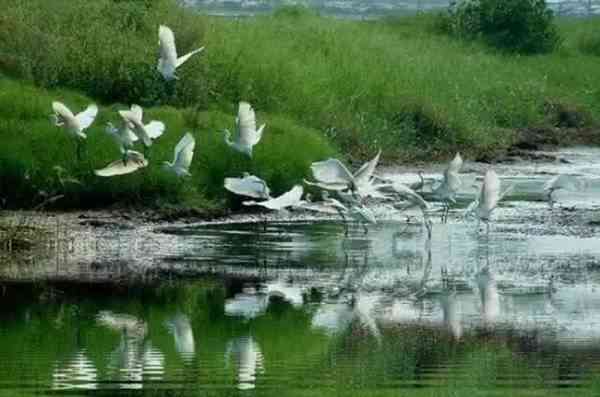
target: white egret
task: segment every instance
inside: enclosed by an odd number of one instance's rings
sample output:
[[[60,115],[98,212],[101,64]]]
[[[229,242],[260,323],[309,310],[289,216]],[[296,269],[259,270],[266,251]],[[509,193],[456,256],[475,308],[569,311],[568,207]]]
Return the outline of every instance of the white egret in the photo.
[[[127,150],[123,152],[123,159],[114,161],[102,169],[96,170],[94,172],[97,176],[106,177],[118,176],[132,173],[147,166],[148,162],[142,153],[131,150]]]
[[[224,185],[225,189],[235,194],[249,197],[257,199],[271,199],[270,191],[265,181],[253,175],[246,173],[245,172],[243,178],[225,178]]]
[[[236,119],[236,133],[232,141],[231,132],[226,129],[225,132],[225,140],[226,144],[235,150],[251,157],[253,148],[261,140],[265,124],[262,124],[257,130],[256,125],[256,118],[254,110],[248,102],[239,102],[238,115]]]
[[[53,113],[52,116],[55,126],[64,128],[68,134],[75,138],[77,143],[77,158],[81,160],[81,142],[88,137],[84,131],[89,128],[97,116],[98,108],[95,104],[91,104],[83,111],[75,115],[66,105],[55,100],[52,104]]]
[[[433,196],[444,202],[444,207],[442,217],[443,223],[447,222],[450,207],[450,203],[456,203],[456,195],[462,184],[459,173],[462,167],[463,160],[459,153],[457,153],[444,172],[442,183],[433,192]]]
[[[583,190],[586,186],[586,181],[580,177],[573,175],[560,174],[555,176],[549,180],[544,184],[543,190],[545,194],[551,208],[554,204],[553,193],[558,190],[574,191]]]
[[[108,122],[105,129],[105,132],[114,139],[122,153],[132,148],[134,143],[138,141],[138,138],[129,127],[127,123],[123,123],[123,125],[119,128],[115,127],[112,123]]]
[[[179,67],[194,55],[204,50],[203,46],[180,57],[177,56],[174,33],[170,28],[164,25],[159,25],[159,41],[160,57],[158,61],[157,69],[166,81],[179,79],[175,74],[176,69]]]
[[[329,159],[322,161],[312,163],[311,169],[315,182],[305,181],[307,184],[317,186],[323,189],[335,191],[341,191],[349,189],[359,195],[361,198],[368,197],[385,198],[377,189],[383,187],[387,184],[375,185],[374,172],[379,160],[381,153],[381,149],[374,158],[361,166],[353,175],[344,164],[337,159]]]
[[[131,130],[144,145],[146,149],[151,146],[153,141],[162,135],[165,130],[165,126],[162,122],[154,120],[147,124],[143,124],[143,109],[138,105],[133,104],[129,110],[121,110],[118,112],[122,119],[127,129]]]
[[[292,207],[301,207],[304,202],[302,199],[303,191],[303,187],[299,185],[295,185],[292,189],[275,198],[270,198],[264,201],[244,201],[242,204],[246,206],[261,206],[268,209],[277,211]]]
[[[349,207],[343,204],[337,199],[329,197],[326,191],[323,194],[323,199],[325,203],[335,209],[345,222],[345,235],[347,236],[349,232],[348,224],[346,220],[348,216],[363,226],[364,234],[368,234],[367,224],[376,224],[377,221],[372,211],[367,207],[361,204],[358,204],[352,201],[348,202]]]
[[[184,176],[191,176],[189,170],[193,157],[195,146],[195,139],[189,131],[177,144],[174,150],[174,156],[172,162],[165,161],[163,164],[163,168],[173,173],[179,177]]]

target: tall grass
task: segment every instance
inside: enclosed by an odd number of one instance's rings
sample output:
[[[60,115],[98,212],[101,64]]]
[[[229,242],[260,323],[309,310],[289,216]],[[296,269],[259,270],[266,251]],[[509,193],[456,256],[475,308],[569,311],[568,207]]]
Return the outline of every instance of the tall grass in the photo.
[[[99,116],[88,132],[83,161],[77,161],[76,144],[64,131],[53,126],[49,119],[52,100],[62,100],[75,111],[81,111],[92,99],[67,90],[43,90],[18,81],[0,78],[0,192],[0,196],[9,207],[35,206],[54,197],[63,196],[54,204],[67,207],[89,207],[110,205],[114,203],[156,205],[179,203],[201,207],[217,205],[227,197],[222,186],[225,176],[239,176],[247,170],[265,179],[277,194],[299,182],[308,174],[310,163],[335,154],[334,150],[319,132],[299,126],[285,117],[258,112],[258,121],[267,123],[263,141],[257,146],[252,160],[231,150],[223,141],[223,128],[233,128],[236,109],[231,105],[229,113],[214,111],[203,111],[191,108],[180,110],[167,106],[146,109],[146,120],[158,119],[167,125],[166,133],[156,141],[150,152],[150,166],[136,173],[114,178],[102,178],[94,175],[93,170],[101,168],[120,157],[118,147],[103,130],[107,121],[118,123],[117,109],[124,109],[126,105],[101,106]],[[191,169],[192,177],[185,180],[177,180],[160,168],[163,160],[172,160],[175,144],[189,129],[197,140],[194,160]]]
[[[600,109],[600,102],[595,85],[600,75],[596,59],[582,53],[570,35],[572,30],[560,28],[567,42],[560,51],[546,55],[523,57],[498,54],[477,44],[462,42],[436,33],[432,15],[373,21],[351,21],[330,19],[299,9],[285,9],[272,15],[235,19],[208,17],[178,6],[172,0],[157,0],[153,2],[98,0],[29,0],[6,0],[7,4],[0,19],[0,68],[15,76],[28,78],[45,87],[65,86],[77,89],[106,102],[140,103],[146,105],[193,106],[201,110],[228,109],[240,99],[250,100],[261,111],[285,115],[303,125],[323,131],[348,154],[365,159],[379,147],[385,148],[387,159],[431,158],[459,150],[472,154],[510,144],[514,138],[513,130],[546,122],[547,100],[585,108],[595,116]],[[183,67],[176,87],[163,82],[155,70],[157,50],[157,26],[163,22],[174,29],[181,53],[205,44],[206,50]],[[586,30],[597,29],[598,21],[589,21]]]

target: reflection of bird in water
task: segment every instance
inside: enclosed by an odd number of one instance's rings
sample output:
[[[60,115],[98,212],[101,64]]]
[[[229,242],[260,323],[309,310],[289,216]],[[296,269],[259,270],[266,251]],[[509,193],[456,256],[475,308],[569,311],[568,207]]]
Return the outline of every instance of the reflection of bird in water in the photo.
[[[357,292],[353,294],[348,302],[325,303],[320,306],[313,317],[311,325],[315,328],[321,328],[331,332],[341,332],[349,326],[355,321],[359,322],[360,327],[365,329],[380,342],[381,336],[381,332],[377,323],[375,311],[381,297],[378,295]]]
[[[443,315],[444,324],[457,341],[461,338],[463,333],[463,329],[461,321],[461,310],[460,303],[457,299],[455,289],[448,286],[448,283],[444,283],[443,290],[440,299]]]
[[[98,377],[96,368],[92,361],[87,356],[86,351],[83,349],[79,351],[61,367],[57,362],[53,372],[52,389],[56,390],[79,389],[98,389],[97,379]]]
[[[120,389],[142,389],[144,380],[161,380],[164,373],[164,355],[149,342],[143,343],[147,333],[147,324],[142,320],[128,314],[114,313],[110,311],[102,311],[97,316],[97,323],[121,334],[121,338],[118,346],[110,355],[109,369],[111,373],[118,377]]]
[[[259,346],[252,336],[240,337],[228,342],[226,353],[226,361],[228,362],[233,357],[238,367],[238,382],[237,387],[241,390],[247,390],[254,389],[256,385],[256,378],[258,374],[263,374],[265,373],[263,356]]]
[[[500,313],[500,306],[499,295],[496,282],[488,266],[485,266],[477,273],[476,278],[481,300],[481,314],[484,325],[493,325],[497,320]]]
[[[192,361],[195,354],[195,343],[192,326],[188,316],[181,313],[179,313],[166,321],[165,324],[169,331],[174,337],[176,351],[180,354],[184,361]]]

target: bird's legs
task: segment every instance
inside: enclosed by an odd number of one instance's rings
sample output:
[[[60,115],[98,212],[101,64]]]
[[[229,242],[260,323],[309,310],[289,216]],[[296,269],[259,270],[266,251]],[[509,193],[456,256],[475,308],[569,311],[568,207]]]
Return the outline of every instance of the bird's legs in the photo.
[[[366,223],[363,222],[362,224],[365,236],[366,235],[367,235],[369,231],[367,226]]]

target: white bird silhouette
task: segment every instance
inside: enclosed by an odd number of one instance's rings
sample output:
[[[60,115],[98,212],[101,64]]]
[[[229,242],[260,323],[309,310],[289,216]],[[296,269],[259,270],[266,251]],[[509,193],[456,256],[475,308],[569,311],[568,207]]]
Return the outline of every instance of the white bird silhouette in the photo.
[[[129,110],[122,110],[118,112],[122,118],[126,128],[132,131],[143,144],[146,148],[151,146],[154,139],[156,139],[164,133],[165,129],[164,123],[154,120],[147,124],[143,124],[143,109],[138,105],[133,104]],[[133,141],[134,143],[137,139]]]
[[[171,162],[165,161],[162,166],[167,170],[173,173],[179,177],[184,176],[191,176],[189,170],[193,157],[195,146],[195,140],[191,133],[187,132],[182,138],[175,147],[173,161]]]
[[[309,185],[317,186],[323,189],[335,191],[341,191],[349,189],[357,194],[362,198],[369,197],[385,198],[378,190],[378,189],[387,185],[375,185],[375,181],[373,175],[379,161],[381,149],[374,158],[364,164],[353,174],[348,169],[341,161],[332,158],[322,161],[312,163],[311,169],[315,182],[305,181]]]
[[[248,206],[261,206],[268,209],[277,211],[291,207],[301,207],[304,202],[301,198],[303,194],[303,187],[299,185],[295,185],[292,189],[275,198],[271,198],[267,200],[263,201],[245,201],[241,204]]]
[[[84,131],[91,126],[96,117],[98,112],[98,108],[95,104],[91,104],[83,111],[76,115],[64,104],[55,100],[52,104],[53,113],[52,116],[55,126],[64,128],[68,134],[75,138],[77,143],[77,158],[81,160],[81,140],[84,140],[88,137]]]
[[[543,189],[548,201],[549,205],[552,207],[554,204],[553,193],[558,190],[575,191],[582,190],[587,186],[586,182],[583,178],[573,175],[560,174],[555,176],[549,180],[545,183]]]
[[[106,177],[118,176],[132,173],[147,166],[148,162],[142,153],[131,150],[127,150],[123,152],[123,158],[115,161],[103,168],[95,171],[94,172],[97,176]]]
[[[133,147],[133,144],[138,141],[138,138],[129,127],[127,123],[123,123],[123,125],[119,128],[115,127],[112,123],[108,122],[105,129],[105,132],[114,139],[122,153],[123,153]]]
[[[450,207],[450,203],[456,203],[456,195],[462,184],[459,173],[462,167],[463,160],[459,153],[457,153],[444,172],[443,180],[440,186],[437,187],[433,192],[433,196],[444,202],[444,210],[442,216],[442,221],[447,222]]]
[[[225,178],[224,187],[229,191],[235,194],[249,197],[257,199],[271,199],[270,191],[265,181],[255,176],[245,172],[243,178]]]
[[[188,60],[192,56],[204,50],[204,47],[199,48],[190,52],[178,58],[175,42],[175,38],[172,30],[168,27],[164,25],[159,25],[159,41],[160,57],[158,61],[157,69],[161,74],[165,80],[178,80],[178,78],[175,74],[176,69]]]
[[[195,354],[195,342],[192,325],[188,316],[179,312],[173,317],[168,319],[165,324],[168,329],[173,336],[175,341],[175,346],[177,351],[185,361],[191,361]]]
[[[254,110],[248,102],[239,102],[238,115],[236,119],[236,134],[231,141],[231,132],[226,129],[225,132],[225,140],[226,144],[235,150],[251,157],[253,148],[261,139],[265,124],[262,124],[257,130],[256,125],[256,118]]]

